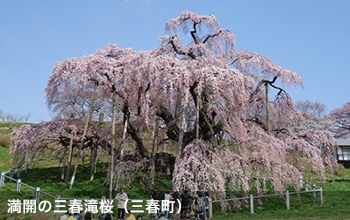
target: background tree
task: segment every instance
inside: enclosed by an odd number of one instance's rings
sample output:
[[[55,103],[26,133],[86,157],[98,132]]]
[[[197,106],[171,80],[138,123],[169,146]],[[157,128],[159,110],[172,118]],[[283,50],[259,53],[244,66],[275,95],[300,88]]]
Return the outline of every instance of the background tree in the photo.
[[[29,118],[30,118],[30,114],[22,115],[16,115],[11,113],[7,113],[3,111],[0,108],[0,121],[9,122],[15,122],[24,123],[28,122]]]
[[[345,103],[342,107],[332,110],[330,114],[332,119],[335,121],[336,125],[335,133],[336,137],[346,137],[350,132],[350,103]]]
[[[11,149],[10,153],[15,167],[24,165],[24,164],[28,165],[31,161],[34,163],[36,159],[42,156],[49,158],[63,158],[67,163],[66,169],[69,169],[69,165],[71,161],[71,157],[68,153],[71,146],[77,155],[79,152],[75,149],[79,148],[79,144],[83,141],[81,139],[84,128],[84,123],[82,120],[72,119],[66,120],[57,120],[49,122],[44,122],[37,124],[25,125],[14,131],[11,137]],[[84,144],[82,150],[86,151],[92,149],[97,148],[101,151],[108,151],[109,144],[106,140],[106,129],[100,128],[95,124],[90,126],[84,139]],[[69,179],[69,174],[64,177]]]
[[[335,124],[333,120],[331,118],[326,112],[326,105],[317,101],[316,102],[308,101],[310,100],[306,100],[304,101],[300,101],[296,102],[295,107],[296,105],[296,110],[300,113],[303,118],[300,121],[300,125],[305,128],[312,129],[328,131],[333,131],[334,129]]]
[[[305,115],[312,114],[317,116],[321,116],[326,114],[326,105],[317,101],[315,102],[313,102],[309,100],[304,100],[306,101],[300,101],[296,102],[296,108],[300,113]]]

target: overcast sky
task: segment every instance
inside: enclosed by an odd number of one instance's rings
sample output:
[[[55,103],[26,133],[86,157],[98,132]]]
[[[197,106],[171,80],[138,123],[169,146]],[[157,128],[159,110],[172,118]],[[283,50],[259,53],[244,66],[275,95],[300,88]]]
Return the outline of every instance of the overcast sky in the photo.
[[[148,50],[158,47],[158,37],[164,35],[164,25],[167,20],[177,16],[184,10],[190,10],[202,15],[212,14],[216,16],[222,27],[234,33],[236,37],[236,49],[246,49],[265,55],[278,64],[299,74],[304,80],[304,89],[286,88],[295,100],[306,100],[319,101],[327,105],[328,111],[350,100],[349,84],[350,80],[349,68],[350,36],[350,1],[346,0],[307,0],[247,0],[243,1],[227,0],[175,0],[171,1],[159,0],[113,0],[107,1],[67,0],[53,1],[35,0],[28,1],[2,0],[0,6],[0,107],[3,111],[22,115],[31,114],[30,122],[37,122],[51,119],[51,115],[45,103],[44,90],[54,63],[68,58],[80,56],[93,52],[109,43],[113,43],[121,47],[128,47],[137,50]]]

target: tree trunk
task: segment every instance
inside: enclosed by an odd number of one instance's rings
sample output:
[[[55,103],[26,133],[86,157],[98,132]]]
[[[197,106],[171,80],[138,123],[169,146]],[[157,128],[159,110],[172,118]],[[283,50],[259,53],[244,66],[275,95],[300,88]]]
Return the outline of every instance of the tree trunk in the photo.
[[[66,176],[65,181],[66,185],[68,182],[68,178],[69,180],[71,166],[72,162],[73,146],[73,136],[70,137],[69,151],[67,163],[66,170]]]
[[[94,147],[90,149],[90,180],[91,182],[94,178],[94,164],[93,166],[94,162]]]
[[[110,173],[109,178],[110,176],[109,183],[109,198],[111,201],[113,194],[112,196],[113,190],[113,183],[114,165],[114,150],[116,143],[116,130],[115,125],[116,121],[115,118],[116,106],[115,91],[113,91],[112,100],[112,139],[110,154]]]
[[[140,153],[142,157],[147,158],[151,158],[150,152],[148,152],[148,151],[143,143],[142,139],[141,138],[137,133],[136,129],[134,128],[130,122],[129,121],[127,129],[128,131],[128,132],[133,139],[136,143],[136,146]]]
[[[186,115],[187,105],[185,105],[182,112],[181,113],[181,124],[179,135],[179,139],[177,148],[177,152],[176,159],[179,159],[182,153],[183,147],[184,131],[186,123]]]
[[[269,98],[268,89],[268,85],[269,84],[265,83],[265,97],[266,113],[266,120],[267,130],[268,134],[271,134],[271,128],[270,119],[269,104]]]
[[[76,158],[75,165],[71,180],[70,185],[70,190],[73,186],[76,175],[80,157],[82,152],[82,148],[84,144],[84,142],[87,132],[88,126],[92,117],[93,111],[93,107],[96,94],[97,83],[95,81],[94,86],[93,93],[90,100],[90,105],[88,114],[85,122],[83,134],[81,138],[81,142],[79,145],[79,150]]]

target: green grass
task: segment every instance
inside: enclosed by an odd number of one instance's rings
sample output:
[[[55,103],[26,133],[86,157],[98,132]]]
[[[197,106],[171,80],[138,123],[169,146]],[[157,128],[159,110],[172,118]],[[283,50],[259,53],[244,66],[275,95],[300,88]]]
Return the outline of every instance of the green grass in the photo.
[[[38,186],[42,191],[47,192],[54,196],[60,195],[61,198],[75,198],[79,199],[90,198],[101,199],[104,195],[107,199],[109,194],[108,185],[104,184],[108,167],[108,163],[99,163],[97,167],[97,172],[93,181],[90,181],[90,168],[87,163],[85,166],[79,166],[76,180],[72,189],[68,189],[64,181],[60,179],[62,168],[57,167],[57,163],[55,160],[56,167],[47,165],[49,167],[37,167],[29,169],[27,173],[22,172],[21,177],[21,181],[34,187]],[[0,189],[0,220],[2,215],[4,219],[21,219],[22,216],[28,219],[34,218],[34,215],[32,214],[26,216],[10,214],[7,213],[7,207],[8,199],[33,199],[34,194],[33,190],[23,186],[20,193],[15,192],[16,184],[6,180],[5,188]],[[131,185],[125,188],[126,193],[127,192],[130,199],[150,199],[150,187],[140,184],[144,174],[142,173],[137,173],[134,180]],[[163,174],[158,173],[156,177],[155,186],[156,186],[153,190],[164,192],[171,190],[171,181],[163,176]],[[43,215],[41,216],[35,216],[35,219],[47,219],[48,215]],[[53,201],[48,197],[44,196],[43,199]],[[115,197],[116,192],[112,193]],[[114,209],[114,213],[118,210]]]
[[[283,196],[279,196],[262,200],[260,205],[255,199],[255,213],[251,215],[248,209],[236,210],[232,210],[223,214],[217,206],[214,211],[214,220],[245,219],[347,219],[349,214],[350,200],[350,179],[343,178],[324,182],[322,185],[324,192],[324,204],[320,205],[318,200],[312,197],[312,193],[308,194],[303,194],[299,196],[294,195],[290,195],[291,207],[290,211],[284,208],[284,200]],[[100,198],[108,195],[108,186],[103,184],[106,176],[105,171],[108,165],[101,163],[98,167],[95,180],[89,182],[89,166],[79,166],[79,170],[77,179],[72,190],[67,189],[63,181],[59,179],[61,169],[57,167],[41,167],[30,169],[27,174],[21,176],[22,181],[33,186],[40,186],[42,190],[48,192],[53,195],[61,195],[62,197],[77,198]],[[0,219],[49,219],[50,215],[46,215],[42,214],[38,216],[30,215],[13,215],[7,214],[7,199],[28,199],[33,198],[33,191],[23,186],[21,194],[15,193],[15,184],[7,181],[6,187],[0,190]],[[148,199],[150,191],[149,187],[141,184],[140,183],[144,174],[138,173],[134,182],[125,190],[128,192],[129,198]],[[169,190],[172,182],[161,174],[157,174],[155,188],[162,192]],[[350,175],[350,170],[343,170],[345,176]]]
[[[237,212],[222,213],[218,212],[214,212],[214,220],[245,219],[335,219],[350,219],[349,215],[350,199],[350,191],[327,191],[330,189],[325,186],[324,197],[324,204],[321,206],[318,200],[313,198],[311,194],[306,195],[306,194],[299,197],[295,196],[290,196],[291,207],[289,211],[284,208],[284,199],[280,198],[275,198],[268,201],[264,201],[263,205],[259,206],[255,199],[255,213],[250,215],[248,209]],[[337,188],[338,183],[334,183],[331,187]],[[350,182],[346,185],[350,188]]]
[[[309,173],[306,176],[317,183],[318,186],[322,186],[324,191],[324,204],[320,205],[317,199],[313,199],[312,194],[305,194],[298,196],[294,195],[290,197],[291,205],[291,210],[286,210],[284,206],[284,197],[280,196],[268,199],[264,199],[259,202],[255,199],[255,213],[251,215],[246,207],[240,210],[231,210],[225,213],[220,212],[219,204],[215,204],[214,211],[214,220],[251,219],[350,219],[350,170],[344,169],[340,169],[334,178],[328,178],[327,181],[321,181],[315,174]],[[58,167],[58,161],[54,160],[38,161],[34,166],[32,165],[26,174],[22,170],[21,181],[33,186],[40,186],[41,190],[51,194],[71,198],[100,198],[104,196],[108,197],[108,187],[104,182],[106,178],[108,166],[108,158],[103,158],[98,165],[94,181],[89,181],[90,168],[87,160],[85,166],[79,165],[78,174],[73,189],[69,190],[60,178],[62,169]],[[0,220],[5,219],[34,219],[38,220],[43,219],[58,219],[58,214],[49,213],[47,214],[7,214],[7,207],[8,199],[32,199],[34,195],[33,191],[23,186],[20,193],[15,193],[15,183],[11,183],[7,180],[5,187],[0,189]],[[157,173],[155,185],[151,190],[149,186],[141,184],[144,173],[137,173],[133,182],[126,188],[129,198],[142,199],[149,199],[150,191],[168,192],[172,186],[171,180],[162,174]],[[9,154],[8,138],[12,130],[23,124],[13,123],[0,123],[0,137],[5,137],[0,142],[0,171],[7,171],[11,166]]]
[[[13,131],[17,128],[25,124],[21,123],[9,122],[0,122],[0,172],[6,171],[10,169],[11,165],[11,162],[9,154],[10,136],[12,132]]]
[[[28,123],[9,122],[0,122],[0,128],[4,128],[12,130],[21,126],[25,124],[30,124]]]
[[[21,126],[25,124],[24,123],[6,122],[0,122],[0,147],[3,147],[8,148],[10,144],[10,136],[12,132],[12,131]]]
[[[9,154],[9,148],[1,147],[0,148],[0,172],[3,172],[9,170],[11,166],[11,163],[9,157],[10,157]]]

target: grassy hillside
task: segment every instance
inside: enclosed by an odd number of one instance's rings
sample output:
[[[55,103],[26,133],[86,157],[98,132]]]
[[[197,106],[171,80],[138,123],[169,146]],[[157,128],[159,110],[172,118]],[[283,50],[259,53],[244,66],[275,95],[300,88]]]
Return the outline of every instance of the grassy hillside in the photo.
[[[0,171],[7,171],[10,167],[10,163],[11,163],[9,159],[9,148],[1,147],[0,148]]]
[[[237,210],[232,210],[226,213],[221,212],[218,204],[215,204],[213,220],[249,219],[350,219],[349,213],[350,201],[350,170],[341,169],[335,178],[322,182],[317,182],[318,186],[322,186],[324,191],[324,203],[321,207],[317,199],[314,199],[311,194],[290,197],[291,201],[291,210],[284,209],[284,198],[283,196],[266,199],[255,202],[255,214],[251,215],[247,209]],[[108,186],[104,183],[107,175],[108,163],[100,162],[97,167],[97,172],[96,177],[93,181],[89,181],[89,176],[90,168],[87,160],[85,166],[81,165],[79,167],[77,179],[72,190],[67,189],[66,185],[60,178],[62,168],[58,167],[58,161],[42,161],[31,167],[27,173],[22,172],[21,177],[21,181],[33,186],[38,186],[45,192],[63,197],[74,198],[100,198],[108,195]],[[58,214],[49,213],[45,214],[41,213],[36,215],[30,214],[25,215],[21,214],[7,214],[7,207],[8,199],[32,199],[34,195],[33,191],[23,186],[20,193],[15,193],[15,184],[7,181],[5,187],[0,189],[0,220],[5,219],[58,219]],[[171,188],[171,180],[163,174],[157,173],[155,186],[151,190],[149,186],[141,185],[143,174],[138,172],[134,181],[126,190],[130,198],[139,199],[148,199],[152,190],[163,192],[168,192]],[[14,129],[22,124],[4,123],[0,123],[0,135],[5,137],[0,148],[0,171],[5,171],[9,169],[11,162],[9,156],[9,133]]]
[[[9,157],[10,135],[11,136],[12,131],[21,126],[25,124],[21,123],[9,122],[0,122],[0,171],[4,171],[9,169],[10,167],[11,161]]]
[[[350,179],[343,178],[332,181],[327,181],[322,184],[324,191],[324,203],[321,207],[317,198],[313,198],[311,193],[299,196],[295,195],[290,197],[291,205],[291,209],[287,211],[284,207],[284,198],[283,196],[266,199],[259,201],[262,203],[255,201],[255,214],[250,215],[248,209],[236,210],[232,210],[227,213],[222,213],[216,204],[213,220],[246,219],[348,219],[350,203]],[[106,164],[100,164],[97,175],[95,180],[91,181],[88,180],[88,167],[80,166],[79,175],[72,190],[68,190],[63,182],[58,178],[60,171],[59,167],[41,168],[30,169],[27,174],[23,174],[21,178],[23,182],[27,183],[33,186],[40,186],[42,190],[54,195],[59,195],[63,197],[76,198],[100,198],[108,195],[108,187],[103,184],[105,177],[104,171]],[[32,215],[7,214],[7,199],[29,199],[33,198],[33,191],[23,187],[21,193],[17,194],[15,191],[15,184],[7,181],[5,188],[0,189],[0,219],[48,219],[52,216],[57,217],[57,215],[50,214],[37,216]],[[150,189],[140,184],[142,174],[138,174],[136,179],[126,190],[130,198],[139,199],[149,199]],[[157,175],[156,188],[163,192],[168,190],[172,187],[170,180],[161,174]],[[350,171],[343,171],[349,175]]]

